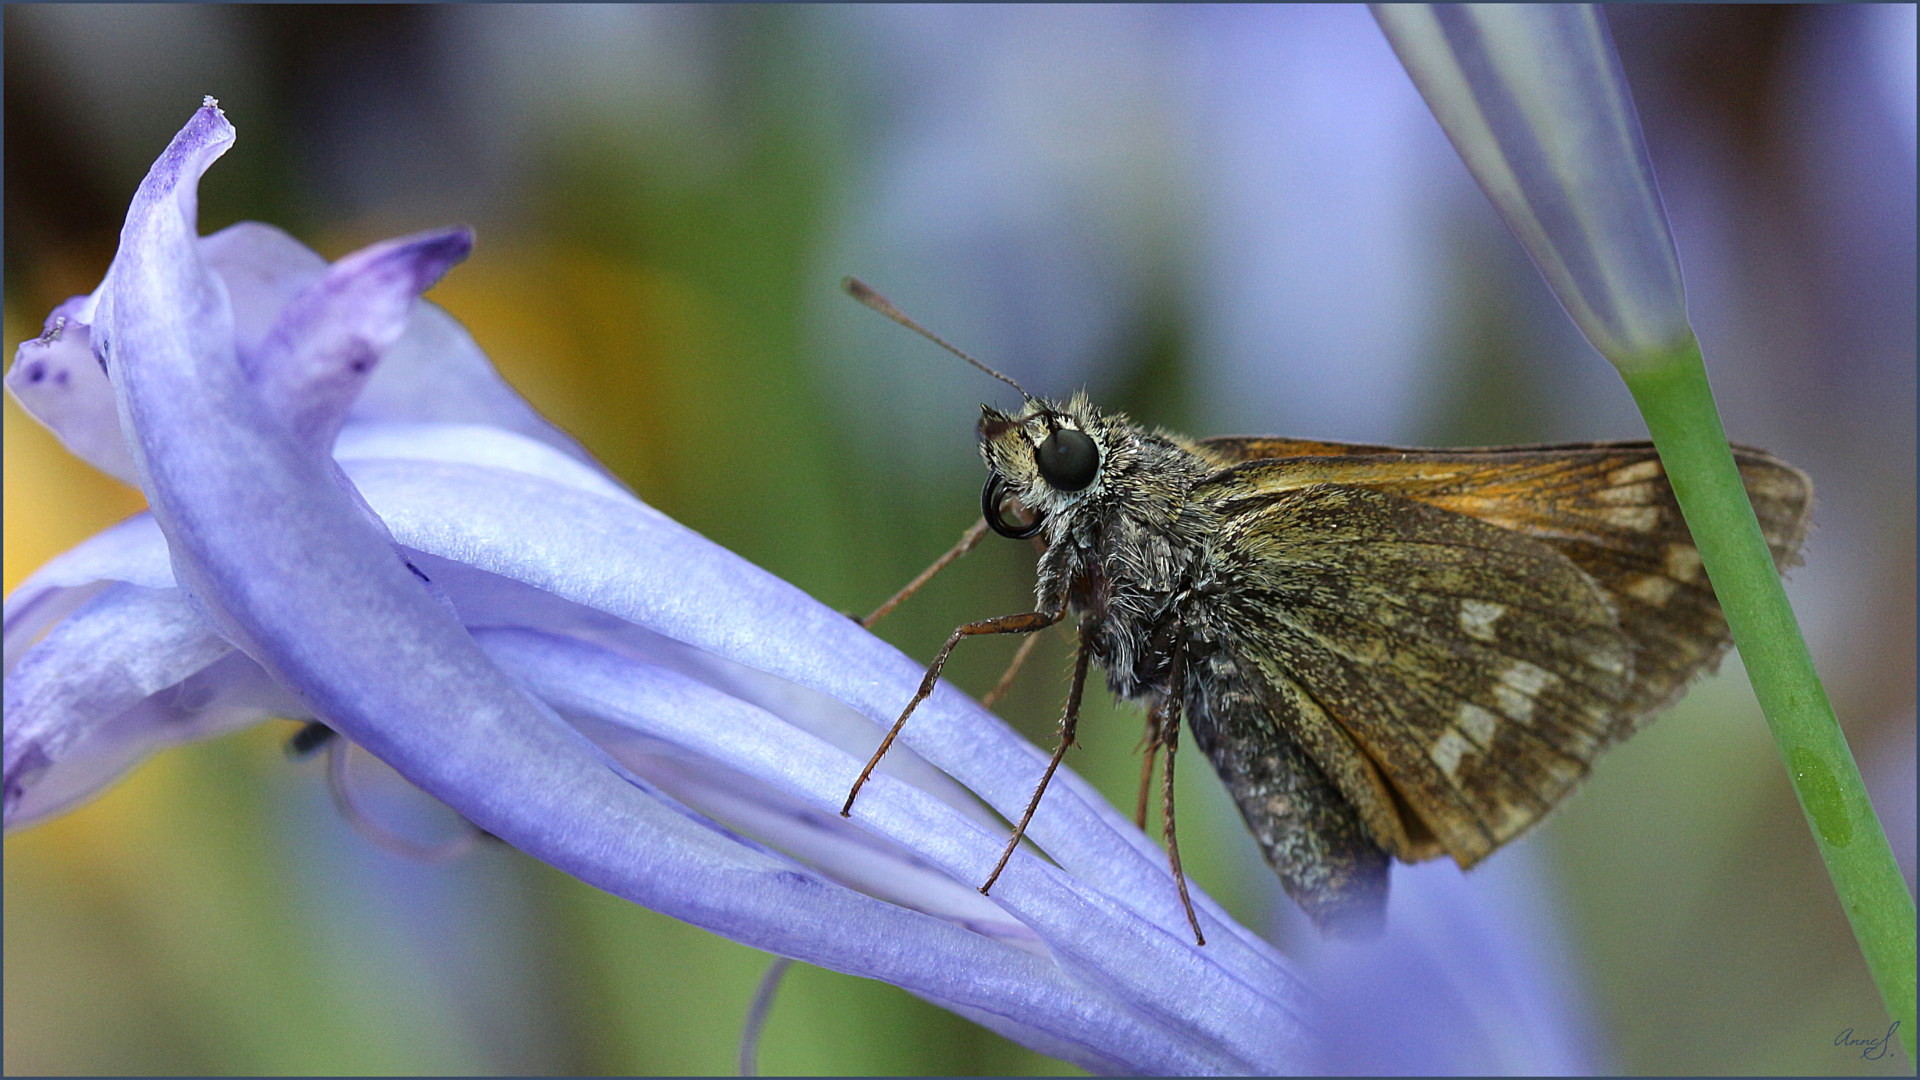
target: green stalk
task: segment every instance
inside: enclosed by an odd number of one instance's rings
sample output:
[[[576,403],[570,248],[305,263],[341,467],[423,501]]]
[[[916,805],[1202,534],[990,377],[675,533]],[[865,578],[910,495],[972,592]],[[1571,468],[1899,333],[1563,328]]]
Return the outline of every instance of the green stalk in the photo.
[[[1819,850],[1890,1018],[1898,1024],[1909,1061],[1914,1059],[1916,995],[1915,907],[1790,607],[1733,460],[1713,398],[1697,341],[1692,341],[1659,362],[1622,370],[1625,381],[1644,415]]]

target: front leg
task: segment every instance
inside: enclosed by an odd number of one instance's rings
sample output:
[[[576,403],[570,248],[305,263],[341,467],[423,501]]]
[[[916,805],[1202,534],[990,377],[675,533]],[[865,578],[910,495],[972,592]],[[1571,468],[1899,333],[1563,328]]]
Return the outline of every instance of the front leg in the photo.
[[[1067,703],[1060,723],[1058,743],[1033,794],[994,868],[978,891],[987,894],[1004,869],[1024,835],[1042,797],[1066,752],[1075,742],[1075,733],[1088,669],[1089,653],[1083,637],[1076,652],[1076,659]]]
[[[1175,883],[1180,901],[1198,945],[1205,946],[1205,939],[1191,901],[1179,853],[1175,820],[1175,760],[1180,732],[1182,700],[1184,693],[1184,664],[1182,654],[1175,653],[1170,679],[1172,688],[1166,697],[1155,703],[1150,712],[1150,727],[1154,730],[1165,750],[1162,792],[1162,812],[1163,838],[1169,858],[1170,871]],[[1144,789],[1142,795],[1142,818],[1144,814]]]
[[[889,748],[918,704],[930,695],[949,656],[961,639],[977,635],[1030,633],[1053,625],[1062,619],[1065,609],[1064,605],[1052,612],[1034,612],[1004,616],[961,625],[950,636],[926,672],[917,691],[881,742],[852,786],[841,811],[842,817],[848,817],[857,795]]]

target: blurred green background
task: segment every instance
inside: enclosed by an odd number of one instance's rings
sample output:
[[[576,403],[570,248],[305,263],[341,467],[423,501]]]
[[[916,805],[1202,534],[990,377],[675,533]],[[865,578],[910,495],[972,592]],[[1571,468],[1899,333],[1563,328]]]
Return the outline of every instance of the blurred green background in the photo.
[[[1350,7],[8,6],[5,11],[5,324],[10,342],[33,336],[51,305],[98,282],[138,178],[205,93],[219,97],[240,139],[202,185],[202,230],[265,219],[334,258],[375,239],[459,221],[476,227],[478,249],[434,291],[524,394],[663,510],[843,610],[865,612],[943,550],[977,514],[976,402],[1007,404],[1005,389],[839,296],[839,277],[858,273],[926,324],[1044,394],[1087,386],[1097,400],[1175,429],[1434,445],[1641,437],[1644,431],[1614,373],[1580,341],[1447,146],[1364,10]],[[506,850],[449,867],[411,866],[362,844],[330,808],[316,763],[289,765],[283,723],[157,757],[93,804],[6,841],[4,1049],[7,1073],[727,1073],[764,956],[602,894]],[[1915,117],[1913,7],[1616,7],[1608,13],[1639,103],[1729,432],[1798,463],[1816,478],[1819,528],[1788,586],[1910,880],[1914,871]],[[1900,1072],[1832,1046],[1843,1027],[1878,1033],[1882,1015],[1735,660],[1660,722],[1608,758],[1584,790],[1535,834],[1579,969],[1561,973],[1590,1011],[1596,1061],[1628,1073]],[[1064,1068],[884,985],[798,967],[775,1006],[761,1050],[764,1071],[814,1074],[1055,1072]],[[140,497],[71,458],[8,400],[5,415],[5,584],[140,506]],[[1271,926],[1283,899],[1202,761],[1182,758],[1183,846],[1190,874],[1253,926]],[[881,634],[921,658],[959,621],[1025,609],[1032,553],[992,541],[883,624]],[[1093,694],[1073,765],[1128,807],[1141,719]],[[1051,638],[1001,713],[1037,740],[1048,740],[1065,684],[1065,638]],[[984,643],[949,668],[958,685],[984,692],[1012,650]]]

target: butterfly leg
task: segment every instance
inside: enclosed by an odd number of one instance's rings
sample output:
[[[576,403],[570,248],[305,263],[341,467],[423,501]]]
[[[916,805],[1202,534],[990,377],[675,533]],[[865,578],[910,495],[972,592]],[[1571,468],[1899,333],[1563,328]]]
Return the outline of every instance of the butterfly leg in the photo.
[[[890,747],[919,703],[930,695],[949,656],[959,641],[966,637],[987,634],[1029,633],[1055,624],[1065,615],[1063,606],[1059,611],[1016,614],[964,624],[954,630],[926,672],[917,691],[888,732],[853,784],[841,811],[841,816],[847,817],[859,792]]]
[[[1028,637],[1024,640],[1001,677],[990,691],[980,699],[982,706],[991,709],[1007,693],[1016,677],[1042,639],[1038,634]]]
[[[938,573],[973,549],[987,533],[988,525],[983,516],[967,530],[953,548],[948,551],[870,614],[859,621],[862,627],[869,629],[922,587]]]
[[[1161,744],[1160,725],[1160,712],[1158,708],[1150,708],[1147,713],[1146,730],[1142,746],[1142,767],[1134,818],[1135,827],[1144,830],[1154,767]]]
[[[1159,714],[1157,725],[1165,753],[1162,781],[1163,834],[1171,871],[1183,909],[1194,933],[1197,945],[1204,945],[1205,941],[1190,897],[1179,854],[1175,822],[1175,761],[1180,729],[1180,707],[1178,693],[1178,677],[1176,673],[1176,692],[1151,711]]]
[[[985,895],[1003,871],[1024,834],[1050,781],[1068,749],[1075,742],[1075,731],[1088,669],[1089,653],[1083,640],[1077,649],[1075,665],[1068,698],[1060,726],[1059,741],[1036,789],[993,870],[978,890]]]

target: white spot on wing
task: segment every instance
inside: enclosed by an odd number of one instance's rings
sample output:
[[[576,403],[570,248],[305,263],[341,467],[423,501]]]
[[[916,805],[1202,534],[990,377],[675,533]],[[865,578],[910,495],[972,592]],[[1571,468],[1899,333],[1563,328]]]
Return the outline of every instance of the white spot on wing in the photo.
[[[1665,576],[1648,574],[1638,576],[1623,586],[1623,591],[1651,605],[1660,606],[1668,601],[1677,587],[1676,583]]]
[[[1797,498],[1801,492],[1801,486],[1795,476],[1770,470],[1760,470],[1742,477],[1748,492],[1756,497],[1779,501]]]
[[[1503,842],[1518,834],[1534,821],[1537,816],[1531,808],[1518,801],[1504,802],[1499,808],[1500,816],[1498,820],[1492,823],[1492,831],[1496,838]]]
[[[1502,682],[1531,696],[1535,696],[1544,688],[1557,680],[1558,676],[1525,660],[1514,660],[1499,678]]]
[[[1627,666],[1625,659],[1618,653],[1610,650],[1596,650],[1587,653],[1585,659],[1588,664],[1596,669],[1612,674],[1622,674],[1626,672]]]
[[[1556,789],[1541,793],[1551,796],[1572,787],[1582,776],[1582,769],[1573,762],[1556,756],[1549,759],[1549,763],[1544,766],[1545,770],[1555,783]]]
[[[1690,583],[1698,580],[1702,567],[1701,558],[1696,548],[1687,544],[1675,543],[1668,546],[1665,557],[1665,569],[1668,576],[1678,581]]]
[[[1462,630],[1470,636],[1483,641],[1491,642],[1496,641],[1495,622],[1504,615],[1507,609],[1504,605],[1488,601],[1470,599],[1461,601],[1458,620]]]
[[[1607,523],[1623,529],[1642,532],[1650,531],[1658,525],[1661,517],[1661,508],[1654,506],[1622,506],[1607,508],[1598,512],[1596,516]]]
[[[1510,686],[1498,685],[1493,690],[1495,699],[1503,713],[1515,722],[1526,724],[1531,722],[1534,705],[1533,698]]]
[[[1455,718],[1455,727],[1466,735],[1474,743],[1484,750],[1490,747],[1498,726],[1498,717],[1488,710],[1474,703],[1468,702],[1462,704]]]
[[[1651,458],[1646,460],[1612,470],[1607,477],[1608,485],[1623,486],[1651,480],[1665,475],[1659,458]]]
[[[1619,485],[1601,489],[1593,494],[1596,502],[1611,506],[1620,506],[1643,505],[1653,501],[1657,495],[1657,489],[1650,483]]]
[[[1531,723],[1537,695],[1559,677],[1525,660],[1513,660],[1501,674],[1492,691],[1499,709],[1510,719],[1523,724]]]
[[[1462,758],[1473,754],[1473,748],[1459,733],[1449,728],[1436,739],[1430,750],[1430,757],[1450,780],[1455,778]]]

